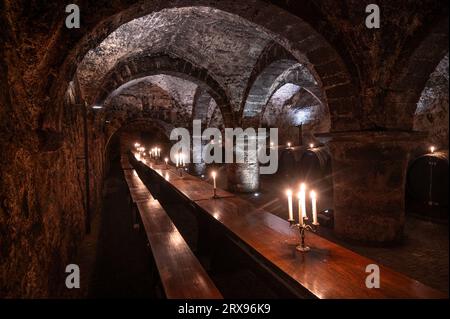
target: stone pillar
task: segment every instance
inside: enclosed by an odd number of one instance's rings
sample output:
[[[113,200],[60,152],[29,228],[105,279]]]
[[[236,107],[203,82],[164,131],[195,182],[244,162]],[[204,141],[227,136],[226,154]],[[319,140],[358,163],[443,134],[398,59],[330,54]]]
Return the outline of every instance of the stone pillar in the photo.
[[[259,162],[257,156],[257,152],[249,152],[246,146],[237,144],[235,147],[235,153],[243,154],[243,156],[245,163],[231,163],[227,164],[228,189],[235,192],[249,193],[258,191],[260,186]]]
[[[334,211],[335,231],[338,236],[347,239],[376,244],[386,244],[398,241],[402,237],[405,215],[405,182],[410,148],[421,136],[406,132],[354,132],[350,133],[332,133],[328,142],[332,156],[333,185],[334,193]]]
[[[200,176],[206,174],[206,164],[204,161],[202,154],[203,150],[208,142],[206,141],[202,141],[201,144],[201,148],[199,149],[192,148],[192,161],[191,168],[190,172],[197,176]],[[195,163],[196,161],[200,163]]]

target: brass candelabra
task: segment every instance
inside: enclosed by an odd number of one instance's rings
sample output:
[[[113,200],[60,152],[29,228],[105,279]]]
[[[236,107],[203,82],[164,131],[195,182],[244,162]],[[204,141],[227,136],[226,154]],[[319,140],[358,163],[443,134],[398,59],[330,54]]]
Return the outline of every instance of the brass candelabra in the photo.
[[[319,223],[309,225],[304,222],[302,223],[298,223],[297,224],[295,220],[289,220],[290,226],[293,227],[298,228],[301,242],[299,243],[301,244],[296,247],[296,250],[303,252],[307,252],[311,250],[305,243],[305,232],[307,231],[316,232],[319,225]]]

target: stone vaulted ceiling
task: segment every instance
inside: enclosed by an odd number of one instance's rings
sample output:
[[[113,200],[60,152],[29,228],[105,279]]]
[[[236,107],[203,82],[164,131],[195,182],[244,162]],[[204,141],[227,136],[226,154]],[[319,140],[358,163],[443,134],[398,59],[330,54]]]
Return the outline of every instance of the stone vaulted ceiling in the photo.
[[[98,89],[102,79],[114,66],[120,58],[145,52],[145,54],[154,53],[169,52],[209,71],[219,83],[229,93],[232,106],[238,107],[254,65],[264,48],[271,39],[270,35],[255,25],[241,18],[219,10],[202,7],[189,7],[163,10],[131,21],[123,25],[110,35],[96,48],[88,52],[78,69],[77,75],[83,94],[87,100],[92,99]]]

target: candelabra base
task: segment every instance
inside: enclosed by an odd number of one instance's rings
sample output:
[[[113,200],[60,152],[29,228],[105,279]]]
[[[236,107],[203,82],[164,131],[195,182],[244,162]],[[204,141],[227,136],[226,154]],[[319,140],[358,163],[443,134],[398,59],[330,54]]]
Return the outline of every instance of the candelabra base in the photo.
[[[308,231],[314,232],[317,230],[313,227],[318,226],[318,222],[315,226],[313,223],[313,226],[304,224],[305,223],[300,224],[296,224],[294,220],[289,220],[291,227],[295,227],[298,228],[301,240],[300,245],[296,246],[296,250],[305,253],[311,251],[311,248],[305,244],[305,232]]]
[[[302,247],[304,246],[298,245],[296,248],[297,251],[304,252],[309,252],[311,250],[310,247],[306,246]]]

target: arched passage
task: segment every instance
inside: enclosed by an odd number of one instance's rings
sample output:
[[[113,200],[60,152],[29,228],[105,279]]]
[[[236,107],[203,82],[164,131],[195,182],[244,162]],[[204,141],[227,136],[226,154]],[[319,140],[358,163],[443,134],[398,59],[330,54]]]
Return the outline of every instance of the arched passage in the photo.
[[[198,67],[187,61],[169,54],[150,55],[142,54],[129,57],[118,62],[114,68],[105,76],[102,82],[101,88],[94,101],[94,105],[101,105],[105,100],[108,95],[122,85],[137,78],[158,74],[165,74],[178,76],[188,79],[203,88],[212,96],[221,109],[225,122],[232,124],[232,113],[228,97],[226,93],[212,76],[204,69]]]
[[[383,118],[381,121],[385,123],[387,128],[392,129],[411,130],[413,126],[413,118],[422,92],[431,74],[440,62],[448,52],[448,27],[449,23],[448,16],[436,23],[431,30],[415,47],[413,51],[407,50],[403,54],[406,56],[399,60],[391,79],[384,98],[383,108],[379,112]]]

